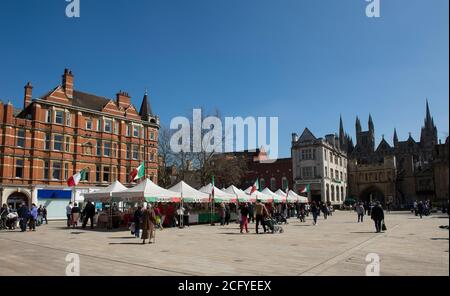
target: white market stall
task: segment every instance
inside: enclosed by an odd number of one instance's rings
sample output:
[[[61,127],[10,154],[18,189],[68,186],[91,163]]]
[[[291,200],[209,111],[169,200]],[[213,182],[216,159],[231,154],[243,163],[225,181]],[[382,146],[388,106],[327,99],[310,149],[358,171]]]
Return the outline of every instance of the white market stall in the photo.
[[[309,201],[307,197],[302,196],[295,193],[294,191],[290,190],[288,194],[288,199],[297,199],[299,203],[303,203],[304,204],[309,203]]]
[[[281,203],[286,202],[286,197],[283,197],[277,194],[276,194],[269,189],[267,188],[265,188],[262,192],[262,193],[272,197],[273,198],[273,202],[277,203]]]
[[[234,194],[239,202],[253,202],[255,201],[250,195],[246,193],[242,190],[233,185],[232,185],[222,191],[230,194]]]
[[[180,202],[181,198],[181,193],[165,189],[157,185],[147,178],[146,180],[134,187],[120,192],[116,192],[112,193],[112,200],[115,202],[121,201],[126,202],[147,202],[151,203],[160,202]]]
[[[264,203],[268,203],[273,202],[273,197],[271,196],[258,191],[256,191],[252,193],[251,192],[253,188],[251,185],[250,187],[245,190],[244,192],[252,196],[250,197],[255,200],[258,200]]]
[[[189,202],[202,203],[209,202],[209,194],[197,190],[189,185],[183,181],[182,181],[170,188],[168,190],[179,193],[183,202]]]
[[[83,194],[85,202],[86,201],[90,201],[96,203],[110,203],[112,198],[112,194],[114,193],[121,192],[127,190],[127,187],[126,187],[121,183],[118,181],[116,181],[107,187],[91,193],[85,193]]]
[[[232,194],[225,192],[214,186],[214,201],[217,203],[225,202],[226,203],[232,203],[237,201],[237,197],[233,194]],[[213,187],[211,183],[199,189],[202,192],[210,195],[212,192]]]

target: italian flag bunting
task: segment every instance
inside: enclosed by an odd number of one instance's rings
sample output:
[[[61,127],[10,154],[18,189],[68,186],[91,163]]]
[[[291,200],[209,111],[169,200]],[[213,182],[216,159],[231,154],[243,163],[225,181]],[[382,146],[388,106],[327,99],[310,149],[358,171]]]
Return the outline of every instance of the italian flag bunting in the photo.
[[[145,175],[145,163],[143,162],[142,164],[131,172],[130,177],[131,182],[134,181],[138,180],[144,177]]]
[[[306,185],[305,188],[299,193],[304,193],[308,194],[310,191],[310,185]]]
[[[253,185],[251,190],[250,194],[254,194],[253,193],[260,190],[259,183],[259,179],[257,179]]]
[[[86,180],[87,174],[87,170],[85,169],[83,170],[69,178],[67,181],[68,186],[70,187],[74,187],[78,185],[81,181]]]

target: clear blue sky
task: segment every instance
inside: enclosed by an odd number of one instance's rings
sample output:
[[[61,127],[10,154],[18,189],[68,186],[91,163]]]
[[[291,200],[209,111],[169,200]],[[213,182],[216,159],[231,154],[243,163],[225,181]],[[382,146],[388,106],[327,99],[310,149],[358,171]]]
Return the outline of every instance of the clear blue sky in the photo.
[[[30,80],[35,87],[34,96],[41,95],[59,83],[63,68],[68,67],[74,72],[76,89],[111,97],[120,89],[128,91],[138,107],[146,87],[150,90],[153,108],[166,125],[173,116],[190,114],[192,107],[203,107],[209,110],[217,109],[225,116],[280,116],[280,156],[289,156],[291,132],[301,132],[306,125],[318,136],[338,131],[339,113],[343,116],[346,130],[354,137],[355,116],[359,115],[366,130],[369,111],[374,118],[377,140],[384,134],[391,143],[394,126],[398,131],[400,139],[406,139],[409,131],[418,140],[425,113],[425,97],[429,98],[431,110],[438,128],[440,138],[448,137],[449,115],[449,25],[449,0],[381,0],[381,19],[370,19],[365,17],[365,0],[81,0],[81,19],[65,18],[65,0],[0,0],[0,99],[11,100],[18,107],[22,105],[23,85]]]

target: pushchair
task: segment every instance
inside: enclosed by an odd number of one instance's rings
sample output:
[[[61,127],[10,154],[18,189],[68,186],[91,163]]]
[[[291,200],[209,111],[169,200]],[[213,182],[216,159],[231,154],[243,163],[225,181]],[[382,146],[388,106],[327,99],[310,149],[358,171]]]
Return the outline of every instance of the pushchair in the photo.
[[[274,219],[276,223],[276,224],[280,224],[285,223],[283,224],[288,224],[288,222],[286,218],[283,214],[279,213],[275,213],[274,215]]]
[[[277,224],[276,220],[273,219],[269,217],[265,219],[265,225],[269,228],[272,233],[282,233],[284,232],[283,227]]]

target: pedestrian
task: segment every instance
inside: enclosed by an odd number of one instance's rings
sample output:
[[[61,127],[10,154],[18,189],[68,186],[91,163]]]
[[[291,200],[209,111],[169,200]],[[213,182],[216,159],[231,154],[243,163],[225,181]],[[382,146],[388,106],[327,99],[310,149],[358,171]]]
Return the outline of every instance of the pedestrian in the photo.
[[[142,219],[142,236],[143,244],[145,244],[146,239],[149,239],[149,244],[151,244],[154,237],[155,212],[152,208],[151,204],[148,204],[146,208],[143,212]]]
[[[380,233],[382,229],[382,225],[384,218],[384,212],[379,202],[376,202],[376,203],[372,209],[371,213],[371,217],[375,224],[376,232],[379,233]]]
[[[231,216],[231,212],[229,204],[226,204],[225,207],[225,224],[228,225],[229,225],[230,220]]]
[[[72,211],[72,206],[73,208],[72,202],[68,202],[70,203],[66,206],[67,225],[68,229],[72,224],[72,215],[71,217]]]
[[[36,229],[36,225],[38,217],[38,210],[37,206],[33,203],[30,211],[29,220],[29,230],[31,231],[35,231]]]
[[[248,204],[249,216],[249,222],[254,223],[255,221],[254,211],[254,207],[252,203],[250,203]]]
[[[164,230],[163,229],[162,221],[163,221],[161,212],[160,207],[162,205],[157,205],[159,206],[155,207],[154,212],[155,210],[155,217],[156,225],[160,230]]]
[[[325,203],[322,204],[322,209],[321,209],[324,215],[324,220],[327,220],[328,214],[328,209]]]
[[[46,206],[44,206],[43,209],[43,222],[45,219],[45,223],[48,224],[47,215],[48,214]]]
[[[360,203],[358,203],[356,207],[356,211],[358,216],[358,223],[363,223],[365,211],[364,207],[362,202]]]
[[[43,216],[43,207],[41,204],[37,210],[37,224],[35,225],[40,226],[42,224]]]
[[[305,221],[306,223],[306,206],[304,205],[300,205],[299,208],[299,216],[300,222],[304,223]]]
[[[424,209],[425,209],[424,205],[422,201],[421,200],[418,204],[417,209],[418,214],[420,217],[420,219],[422,219],[424,214]]]
[[[246,203],[243,203],[240,208],[240,222],[241,220],[240,227],[240,233],[242,234],[245,228],[246,233],[249,233],[248,226],[248,221],[249,211],[248,207]]]
[[[71,224],[75,229],[78,225],[78,223],[80,216],[80,212],[81,212],[80,208],[79,208],[77,203],[74,203],[74,205],[71,209]]]
[[[224,226],[225,225],[226,215],[226,210],[225,205],[223,202],[220,204],[219,213],[221,221],[221,226]]]
[[[259,224],[261,224],[265,234],[266,232],[266,225],[264,219],[265,216],[269,214],[268,213],[267,209],[264,204],[263,205],[259,199],[258,201],[257,199],[255,208],[256,224],[256,233],[259,234]]]
[[[8,206],[5,204],[3,204],[1,209],[0,210],[0,215],[1,223],[2,227],[7,228],[7,217],[10,212]]]
[[[179,228],[183,228],[184,227],[183,223],[184,221],[184,217],[185,209],[180,203],[180,206],[178,210],[177,211],[177,219]]]
[[[190,210],[188,205],[185,205],[184,210],[183,218],[184,226],[190,227],[189,221],[190,217]],[[156,212],[155,213],[156,215]]]
[[[142,208],[141,206],[138,206],[134,213],[133,220],[135,227],[134,234],[136,238],[140,238],[140,233],[142,217],[143,217]]]
[[[311,204],[310,210],[313,217],[313,225],[317,225],[318,224],[317,220],[318,216],[320,213],[320,211],[315,201],[314,200]]]
[[[95,206],[89,199],[84,209],[83,214],[84,219],[83,220],[82,228],[85,229],[88,222],[90,220],[91,225],[90,226],[91,229],[94,229],[94,222],[95,210]]]
[[[25,203],[22,203],[19,208],[18,211],[18,216],[19,216],[21,232],[25,232],[26,230],[30,212],[29,211],[29,210]]]

